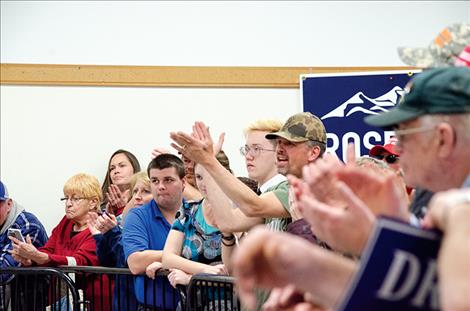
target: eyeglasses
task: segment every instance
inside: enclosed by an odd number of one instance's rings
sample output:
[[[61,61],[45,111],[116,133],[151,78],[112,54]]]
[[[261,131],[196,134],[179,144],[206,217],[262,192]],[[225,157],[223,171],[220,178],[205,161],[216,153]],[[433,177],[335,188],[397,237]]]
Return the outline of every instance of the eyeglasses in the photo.
[[[270,149],[266,149],[259,146],[255,145],[251,147],[247,145],[240,147],[240,154],[244,156],[245,156],[248,154],[250,154],[255,157],[259,155],[261,152],[262,151],[270,151],[272,152],[276,150]]]
[[[410,128],[399,130],[401,129],[394,129],[395,136],[397,139],[397,140],[399,144],[402,140],[403,141],[404,136],[412,134],[424,132],[433,130],[434,128],[435,130],[436,125],[426,125],[428,126],[423,126],[414,128]]]
[[[59,200],[66,202],[65,203],[70,200],[73,205],[77,204],[82,200],[87,199],[85,198],[69,197],[64,197]]]
[[[388,164],[392,164],[398,161],[399,160],[399,156],[398,156],[391,154],[386,156],[382,155],[377,155],[373,156],[375,159],[382,160],[386,159],[385,160]]]

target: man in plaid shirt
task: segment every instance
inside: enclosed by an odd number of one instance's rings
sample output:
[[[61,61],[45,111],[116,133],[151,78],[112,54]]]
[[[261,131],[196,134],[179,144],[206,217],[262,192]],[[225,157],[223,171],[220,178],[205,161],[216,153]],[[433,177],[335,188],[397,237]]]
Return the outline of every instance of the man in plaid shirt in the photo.
[[[37,247],[43,246],[46,242],[48,238],[45,229],[37,217],[30,213],[25,211],[24,208],[15,201],[9,197],[8,191],[2,181],[0,181],[0,270],[8,267],[21,266],[21,264],[14,260],[10,252],[12,249],[12,242],[8,237],[8,229],[12,228],[19,229],[25,239],[31,239],[31,242]],[[4,284],[10,282],[14,275],[9,274],[0,274],[0,284]],[[0,290],[0,311],[4,305],[4,292]],[[8,289],[7,291],[7,302],[8,300]]]

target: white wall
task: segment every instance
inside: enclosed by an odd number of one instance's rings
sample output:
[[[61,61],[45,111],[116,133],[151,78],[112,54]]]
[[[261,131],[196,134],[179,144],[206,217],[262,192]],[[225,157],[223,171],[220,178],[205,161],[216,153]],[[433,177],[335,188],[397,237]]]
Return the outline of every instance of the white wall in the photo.
[[[109,157],[116,149],[123,148],[135,153],[144,169],[150,160],[153,147],[161,146],[170,149],[169,131],[190,131],[194,120],[203,120],[209,125],[217,138],[222,131],[226,132],[225,150],[229,156],[236,175],[246,176],[242,158],[237,149],[244,144],[242,128],[254,120],[262,118],[277,118],[283,120],[301,110],[297,91],[286,89],[203,89],[135,88],[65,87],[43,87],[1,86],[1,180],[5,182],[14,198],[41,219],[49,231],[58,223],[63,214],[64,204],[58,200],[63,196],[62,187],[67,179],[78,172],[94,174],[101,182],[104,178]]]
[[[443,27],[454,22],[470,21],[470,2],[211,2],[105,2],[67,1],[35,2],[1,1],[1,63],[22,63],[221,66],[402,66],[395,50],[397,46],[426,46]],[[62,187],[67,178],[78,172],[88,172],[103,180],[109,155],[119,147],[135,152],[144,168],[149,161],[151,149],[156,146],[169,147],[168,131],[188,130],[195,119],[207,121],[216,133],[227,131],[226,149],[237,174],[245,175],[242,160],[236,149],[243,143],[241,128],[254,119],[275,117],[283,119],[300,110],[299,91],[294,89],[239,89],[48,87],[0,86],[1,148],[0,177],[8,186],[11,194],[28,209],[40,217],[49,232],[63,215],[63,205],[57,200],[62,194]]]
[[[41,2],[1,1],[1,62],[148,65],[254,66],[391,66],[402,65],[396,53],[396,46],[423,46],[428,44],[444,26],[455,22],[470,21],[470,3],[466,1],[416,1],[352,2],[264,1],[256,2],[208,1],[127,2],[123,1],[59,1]]]

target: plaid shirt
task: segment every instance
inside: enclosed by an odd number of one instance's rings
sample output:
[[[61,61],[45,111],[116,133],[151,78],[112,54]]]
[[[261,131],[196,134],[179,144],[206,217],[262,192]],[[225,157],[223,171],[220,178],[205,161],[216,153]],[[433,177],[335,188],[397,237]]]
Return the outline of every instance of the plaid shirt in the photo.
[[[37,248],[44,245],[48,239],[45,229],[39,220],[31,213],[23,211],[19,214],[17,218],[10,228],[20,229],[24,237],[29,235],[34,246]],[[8,251],[12,249],[12,243],[8,236],[8,230],[5,231],[0,237],[0,245],[1,249],[0,258],[0,268],[5,268],[15,266],[20,266],[20,263],[16,262]],[[0,274],[0,282],[7,282],[11,280],[13,276],[9,274]]]

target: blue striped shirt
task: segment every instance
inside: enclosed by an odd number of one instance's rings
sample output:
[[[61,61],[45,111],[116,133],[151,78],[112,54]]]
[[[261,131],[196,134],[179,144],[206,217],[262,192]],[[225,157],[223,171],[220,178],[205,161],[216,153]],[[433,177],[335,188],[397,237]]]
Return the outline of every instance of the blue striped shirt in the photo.
[[[30,213],[23,210],[18,216],[13,224],[8,228],[20,229],[24,237],[29,235],[33,244],[37,248],[44,245],[47,241],[48,237],[45,229],[37,217]],[[20,263],[14,260],[12,255],[7,251],[12,250],[12,241],[8,237],[8,230],[4,230],[6,231],[0,235],[0,245],[1,249],[0,258],[0,268],[5,268],[15,266],[20,266]],[[3,283],[9,281],[12,277],[12,275],[6,274],[0,274],[0,279]]]

